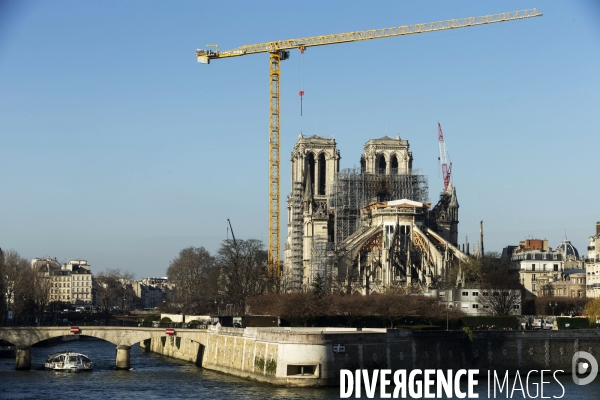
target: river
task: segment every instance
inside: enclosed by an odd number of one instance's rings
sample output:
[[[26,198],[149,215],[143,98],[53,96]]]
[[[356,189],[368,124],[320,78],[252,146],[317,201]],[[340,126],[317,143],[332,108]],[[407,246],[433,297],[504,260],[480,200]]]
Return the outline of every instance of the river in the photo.
[[[340,392],[338,388],[283,388],[255,382],[201,369],[190,363],[151,353],[146,353],[136,345],[131,348],[131,361],[132,369],[128,371],[119,371],[114,369],[116,348],[111,343],[93,338],[85,338],[81,340],[52,346],[32,348],[32,369],[28,371],[15,371],[13,358],[0,358],[0,399],[77,399],[81,398],[92,399],[183,399],[190,398],[215,399],[340,399]],[[62,350],[76,351],[89,355],[94,363],[94,371],[87,373],[69,374],[43,370],[43,365],[47,355]],[[560,380],[565,389],[564,399],[573,400],[596,399],[600,397],[600,378],[588,386],[576,386],[570,376],[562,376]],[[544,396],[561,396],[562,388],[550,378],[554,383],[546,386]],[[481,380],[477,392],[480,398],[487,398],[487,384]],[[512,398],[523,398],[520,392],[516,391]],[[507,398],[498,393],[496,398]]]

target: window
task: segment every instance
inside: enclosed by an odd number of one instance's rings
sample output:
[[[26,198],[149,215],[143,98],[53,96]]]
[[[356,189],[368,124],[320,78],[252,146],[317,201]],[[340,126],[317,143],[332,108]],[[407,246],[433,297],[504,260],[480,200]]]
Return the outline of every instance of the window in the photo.
[[[462,292],[462,296],[468,296],[468,292]]]
[[[478,304],[472,304],[472,308],[475,309],[477,309],[478,308]]]
[[[477,296],[480,294],[477,292],[473,292],[472,294],[473,296]]]
[[[532,291],[535,292],[536,290],[536,284],[532,284]]]
[[[536,274],[532,274],[531,277],[532,282],[535,281],[536,281]]]
[[[558,264],[554,264],[553,269],[554,271],[558,271],[559,270],[559,266]]]
[[[391,159],[391,170],[392,174],[397,174],[398,170],[398,160],[395,154]]]
[[[321,195],[325,195],[326,177],[326,163],[325,156],[322,152],[318,158],[318,175],[319,179],[318,186],[318,194]]]
[[[386,173],[387,165],[385,157],[382,155],[381,155],[378,162],[378,174],[383,175]]]
[[[486,291],[482,292],[482,296],[488,296],[488,292],[484,292]]]
[[[546,271],[546,264],[543,264],[543,269],[541,270]]]
[[[532,264],[532,269],[530,270],[535,271],[536,269],[535,268],[535,264]]]

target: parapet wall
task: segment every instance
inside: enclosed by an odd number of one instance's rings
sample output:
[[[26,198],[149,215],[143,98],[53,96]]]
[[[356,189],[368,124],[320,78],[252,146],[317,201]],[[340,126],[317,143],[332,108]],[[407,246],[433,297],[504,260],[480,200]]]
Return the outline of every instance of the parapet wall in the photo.
[[[479,369],[481,374],[486,374],[488,370],[513,373],[534,370],[561,370],[570,374],[572,355],[578,351],[586,351],[600,359],[600,330],[558,331],[514,331],[500,332],[490,331],[474,332],[472,338],[462,332],[413,332],[409,330],[378,330],[362,331],[325,328],[292,329],[286,328],[222,328],[218,330],[207,330],[197,337],[199,342],[184,340],[177,341],[177,337],[167,337],[151,341],[150,349],[161,354],[193,362],[199,366],[245,378],[287,386],[322,386],[339,384],[340,369],[453,369]]]

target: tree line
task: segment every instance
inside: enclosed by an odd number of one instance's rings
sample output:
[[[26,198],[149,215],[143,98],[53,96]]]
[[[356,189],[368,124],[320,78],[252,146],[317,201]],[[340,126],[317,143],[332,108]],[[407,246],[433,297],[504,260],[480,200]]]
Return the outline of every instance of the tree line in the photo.
[[[0,248],[0,324],[6,324],[8,321],[8,310],[12,310],[13,322],[32,324],[40,320],[47,304],[48,304],[50,289],[50,283],[48,279],[45,279],[32,268],[28,260],[20,256],[18,252],[14,250],[2,251]]]
[[[271,294],[252,297],[247,300],[249,314],[262,315],[277,315],[291,323],[306,326],[314,325],[319,326],[345,326],[350,327],[373,326],[384,326],[392,328],[402,325],[433,325],[443,323],[446,319],[457,320],[465,315],[460,311],[452,308],[447,309],[440,304],[436,298],[422,295],[409,288],[396,288],[386,293],[375,293],[368,296],[357,294],[348,295],[328,293],[314,289],[312,291],[282,294]]]
[[[188,247],[181,250],[179,254],[170,264],[167,270],[167,278],[176,285],[177,297],[164,306],[164,310],[170,312],[181,312],[189,314],[215,314],[219,312],[240,315],[246,313],[246,298],[253,296],[266,294],[273,285],[269,278],[267,261],[268,255],[261,241],[254,239],[246,240],[224,240],[216,254],[212,255],[203,247]]]

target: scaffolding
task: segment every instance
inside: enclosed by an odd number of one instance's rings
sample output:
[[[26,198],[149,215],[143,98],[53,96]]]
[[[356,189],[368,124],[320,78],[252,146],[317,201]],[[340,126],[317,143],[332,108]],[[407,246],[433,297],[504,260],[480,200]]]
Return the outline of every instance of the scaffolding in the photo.
[[[302,288],[303,274],[303,204],[302,200],[303,186],[301,181],[292,182],[291,207],[291,248],[290,265],[288,266],[287,277],[289,284],[291,290],[298,290]]]
[[[362,173],[358,168],[340,170],[332,185],[330,204],[334,211],[334,242],[337,247],[360,227],[360,209],[369,203],[402,199],[407,199],[424,203],[428,201],[428,184],[427,177],[421,174],[419,170],[413,170],[407,174],[370,174]]]
[[[313,283],[317,274],[321,276],[322,278],[331,279],[335,278],[337,274],[334,271],[333,266],[334,262],[335,248],[334,243],[328,241],[324,238],[313,238],[311,251],[310,268],[310,282]]]

